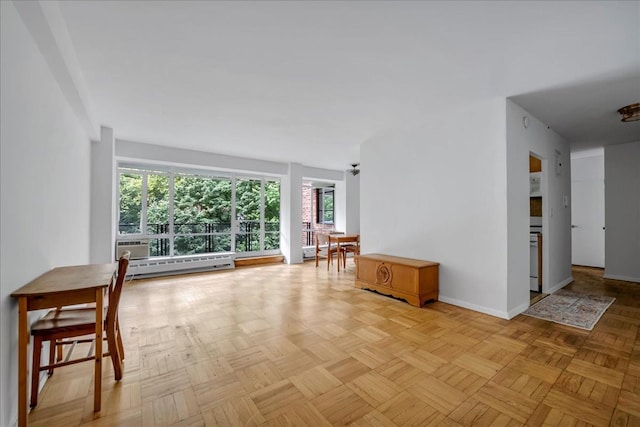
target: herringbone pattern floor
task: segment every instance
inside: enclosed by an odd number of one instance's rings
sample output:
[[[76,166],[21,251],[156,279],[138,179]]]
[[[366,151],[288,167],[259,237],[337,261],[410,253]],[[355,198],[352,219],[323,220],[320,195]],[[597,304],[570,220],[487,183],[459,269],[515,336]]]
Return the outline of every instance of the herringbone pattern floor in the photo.
[[[124,380],[115,384],[108,360],[104,363],[103,408],[99,415],[92,412],[92,363],[86,363],[58,369],[44,387],[38,407],[28,416],[31,425],[68,427],[82,425],[126,426],[205,425],[273,426],[322,426],[351,424],[356,426],[453,425],[640,425],[640,285],[601,279],[602,271],[576,267],[570,289],[615,296],[616,300],[591,333],[525,316],[506,321],[442,303],[431,303],[419,309],[397,300],[353,288],[354,270],[352,262],[345,273],[306,265],[277,265],[136,281],[125,286],[121,310],[126,354]]]

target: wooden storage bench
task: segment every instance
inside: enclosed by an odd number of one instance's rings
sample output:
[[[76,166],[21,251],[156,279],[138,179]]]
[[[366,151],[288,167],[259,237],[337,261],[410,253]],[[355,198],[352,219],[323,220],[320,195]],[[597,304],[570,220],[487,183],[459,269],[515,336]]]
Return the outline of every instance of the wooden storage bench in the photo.
[[[439,263],[378,254],[364,254],[357,257],[355,288],[375,290],[380,293],[404,299],[412,305],[420,307],[428,300],[438,301],[439,279]]]

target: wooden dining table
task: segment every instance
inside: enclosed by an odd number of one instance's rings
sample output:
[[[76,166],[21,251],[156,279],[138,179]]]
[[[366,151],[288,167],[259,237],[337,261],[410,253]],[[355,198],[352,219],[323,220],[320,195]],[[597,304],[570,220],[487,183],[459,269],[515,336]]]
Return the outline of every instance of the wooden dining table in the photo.
[[[341,244],[348,244],[357,243],[359,238],[359,234],[328,234],[329,240],[329,245],[333,244],[333,243],[337,244],[337,257],[338,271],[340,271],[341,257],[341,252],[340,248]]]
[[[35,310],[53,308],[86,303],[96,303],[96,327],[94,379],[94,411],[98,412],[101,408],[102,350],[102,344],[104,296],[116,269],[116,264],[112,263],[61,267],[55,268],[45,273],[13,292],[10,297],[18,298],[18,426],[23,427],[27,425],[27,415],[28,411],[27,400],[27,387],[29,370],[28,363],[28,350],[30,339],[30,333],[27,312]]]

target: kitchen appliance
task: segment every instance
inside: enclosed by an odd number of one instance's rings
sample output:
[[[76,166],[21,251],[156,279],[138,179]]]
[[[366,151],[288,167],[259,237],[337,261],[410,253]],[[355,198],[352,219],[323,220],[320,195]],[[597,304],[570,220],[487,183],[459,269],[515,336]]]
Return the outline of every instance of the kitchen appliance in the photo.
[[[530,227],[530,291],[541,292],[542,290],[542,226],[532,225]]]
[[[533,172],[535,173],[530,173],[530,197],[541,197],[541,172]]]

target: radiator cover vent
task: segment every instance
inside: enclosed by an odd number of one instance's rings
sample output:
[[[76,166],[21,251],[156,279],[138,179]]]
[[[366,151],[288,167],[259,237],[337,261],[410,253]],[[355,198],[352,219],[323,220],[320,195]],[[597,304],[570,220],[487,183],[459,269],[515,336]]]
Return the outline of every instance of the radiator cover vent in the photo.
[[[217,270],[234,268],[235,253],[231,252],[201,255],[193,255],[170,257],[156,257],[148,259],[131,261],[128,270],[128,275],[133,276],[143,276],[147,277],[159,275],[178,274],[187,272]]]

